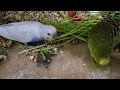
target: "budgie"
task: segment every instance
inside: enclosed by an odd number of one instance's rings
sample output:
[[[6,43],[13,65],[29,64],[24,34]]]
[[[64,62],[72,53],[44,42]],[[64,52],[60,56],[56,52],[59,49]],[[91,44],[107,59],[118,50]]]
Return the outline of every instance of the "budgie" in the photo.
[[[41,23],[37,21],[23,21],[21,22],[15,22],[7,24],[1,25],[0,26],[0,36],[2,36],[9,39],[20,42],[26,44],[30,42],[35,42],[45,40],[51,40],[53,37],[54,36],[57,34],[57,31],[55,27],[51,25],[46,25]]]
[[[119,43],[120,43],[120,19],[119,15],[120,17],[120,12],[115,12],[110,14],[109,14],[94,27],[91,29],[88,39],[88,45],[91,55],[96,61],[97,62],[101,65],[107,65],[109,63],[110,59],[110,53],[113,48]]]

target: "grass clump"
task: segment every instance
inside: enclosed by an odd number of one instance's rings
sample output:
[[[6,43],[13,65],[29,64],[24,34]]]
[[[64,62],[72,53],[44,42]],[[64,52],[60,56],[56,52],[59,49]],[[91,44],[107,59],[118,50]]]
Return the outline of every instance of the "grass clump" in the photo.
[[[75,40],[76,41],[80,41],[78,40],[82,41],[80,40],[87,42],[88,35],[91,29],[91,28],[95,26],[99,20],[98,18],[93,18],[89,19],[86,21],[72,22],[73,18],[69,18],[65,15],[64,11],[61,11],[59,12],[60,16],[60,20],[56,20],[52,21],[48,19],[41,15],[42,16],[41,21],[42,19],[42,23],[50,25],[54,25],[52,26],[56,27],[57,31],[57,36],[52,39],[53,40],[48,41],[48,42],[36,47],[37,48],[29,49],[31,50],[40,51],[42,54],[43,58],[45,58],[45,54],[44,56],[42,52],[46,51],[51,52],[49,51],[55,48],[59,48],[65,45],[66,44],[71,42]],[[48,48],[44,48],[48,46],[47,45],[54,45]],[[90,17],[89,15],[88,19]]]
[[[61,20],[59,21],[51,21],[45,18],[42,19],[43,23],[45,24],[49,24],[55,26],[57,29],[58,34],[57,37],[54,38],[50,41],[47,43],[54,43],[54,44],[58,43],[60,44],[59,47],[60,46],[64,45],[65,42],[70,42],[74,40],[81,40],[87,42],[87,40],[88,34],[91,28],[96,25],[99,20],[95,18],[92,19],[87,21],[73,22],[71,21],[74,19],[71,19],[66,16],[65,15],[63,11],[60,12]],[[58,42],[61,42],[62,40],[63,44],[62,42],[61,44]]]
[[[54,48],[58,48],[65,45],[66,44],[72,41],[76,40],[80,41],[78,40],[82,41],[80,40],[87,42],[88,35],[91,29],[91,28],[95,26],[99,20],[98,18],[92,18],[86,21],[72,22],[73,18],[69,18],[65,15],[64,11],[59,11],[60,17],[61,19],[60,20],[56,20],[52,21],[46,18],[42,15],[40,16],[42,16],[41,20],[42,18],[42,23],[50,25],[54,25],[52,26],[56,27],[57,31],[57,36],[55,37],[51,40],[44,44],[42,44],[43,46],[51,44],[55,46]],[[89,15],[88,19],[90,17]],[[40,47],[42,48],[41,45]],[[50,49],[52,48],[47,48]],[[45,50],[44,48],[43,50]]]
[[[54,25],[52,26],[56,27],[57,31],[57,36],[55,37],[51,40],[45,43],[39,44],[35,47],[31,48],[27,50],[25,50],[21,52],[20,53],[20,54],[28,51],[33,50],[41,54],[42,58],[41,60],[46,60],[47,58],[48,57],[44,54],[48,52],[50,52],[48,53],[54,54],[54,52],[57,52],[53,50],[57,48],[57,50],[61,47],[68,43],[72,42],[73,41],[82,41],[87,42],[89,31],[90,33],[91,28],[95,26],[99,20],[98,18],[91,16],[86,17],[89,19],[86,21],[73,22],[73,18],[69,18],[65,15],[64,11],[60,11],[59,14],[60,14],[60,18],[59,20],[55,20],[53,21],[44,17],[44,15],[41,15],[41,19],[42,23],[50,25]]]

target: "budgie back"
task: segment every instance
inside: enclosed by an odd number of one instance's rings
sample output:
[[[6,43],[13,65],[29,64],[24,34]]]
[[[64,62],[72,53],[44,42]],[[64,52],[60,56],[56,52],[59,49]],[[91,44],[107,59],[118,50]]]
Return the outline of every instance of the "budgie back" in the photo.
[[[24,21],[22,22],[17,22],[8,24],[0,25],[0,35],[9,39],[24,43],[33,42],[40,41],[44,39],[46,33],[52,31],[52,30],[47,31],[47,26],[46,26],[43,24],[39,22],[35,21]],[[52,32],[55,33],[57,32]]]

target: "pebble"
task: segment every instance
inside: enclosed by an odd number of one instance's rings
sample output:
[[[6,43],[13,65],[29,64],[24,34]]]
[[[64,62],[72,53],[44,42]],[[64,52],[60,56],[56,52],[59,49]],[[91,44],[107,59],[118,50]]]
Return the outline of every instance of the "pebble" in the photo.
[[[81,62],[83,61],[79,60],[77,61]]]
[[[56,48],[54,48],[54,53],[57,54],[58,53],[58,49]]]
[[[7,58],[7,56],[5,55],[0,55],[0,59],[2,59],[6,60]]]
[[[5,61],[7,58],[8,57],[4,55],[3,59],[4,58]]]
[[[64,51],[60,51],[61,55],[63,52]]]
[[[36,56],[30,56],[30,58],[32,61],[35,57]]]
[[[70,53],[71,52],[66,53],[69,55]]]
[[[36,62],[38,60],[34,59],[33,61]]]
[[[4,55],[0,55],[0,59],[4,58]]]
[[[118,52],[119,52],[119,49],[114,50]]]

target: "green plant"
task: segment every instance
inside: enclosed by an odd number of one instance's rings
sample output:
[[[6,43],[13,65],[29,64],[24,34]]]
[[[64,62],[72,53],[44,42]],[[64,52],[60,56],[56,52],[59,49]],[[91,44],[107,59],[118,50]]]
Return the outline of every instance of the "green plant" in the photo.
[[[90,31],[92,27],[96,25],[99,20],[97,19],[99,18],[94,18],[88,19],[88,21],[72,22],[73,19],[72,18],[68,18],[64,13],[64,11],[61,11],[59,12],[60,16],[61,19],[59,20],[52,21],[46,18],[42,15],[41,14],[42,18],[41,18],[43,23],[45,24],[54,25],[52,26],[56,27],[57,31],[57,36],[53,38],[53,39],[46,43],[36,47],[37,48],[29,49],[31,50],[40,51],[44,59],[44,56],[42,52],[46,51],[47,49],[48,53],[51,49],[55,48],[59,48],[63,46],[68,43],[69,43],[74,40],[81,40],[87,42],[87,38]],[[52,45],[50,46],[52,47],[48,48],[43,47],[48,45]],[[52,46],[53,45],[55,46]]]

